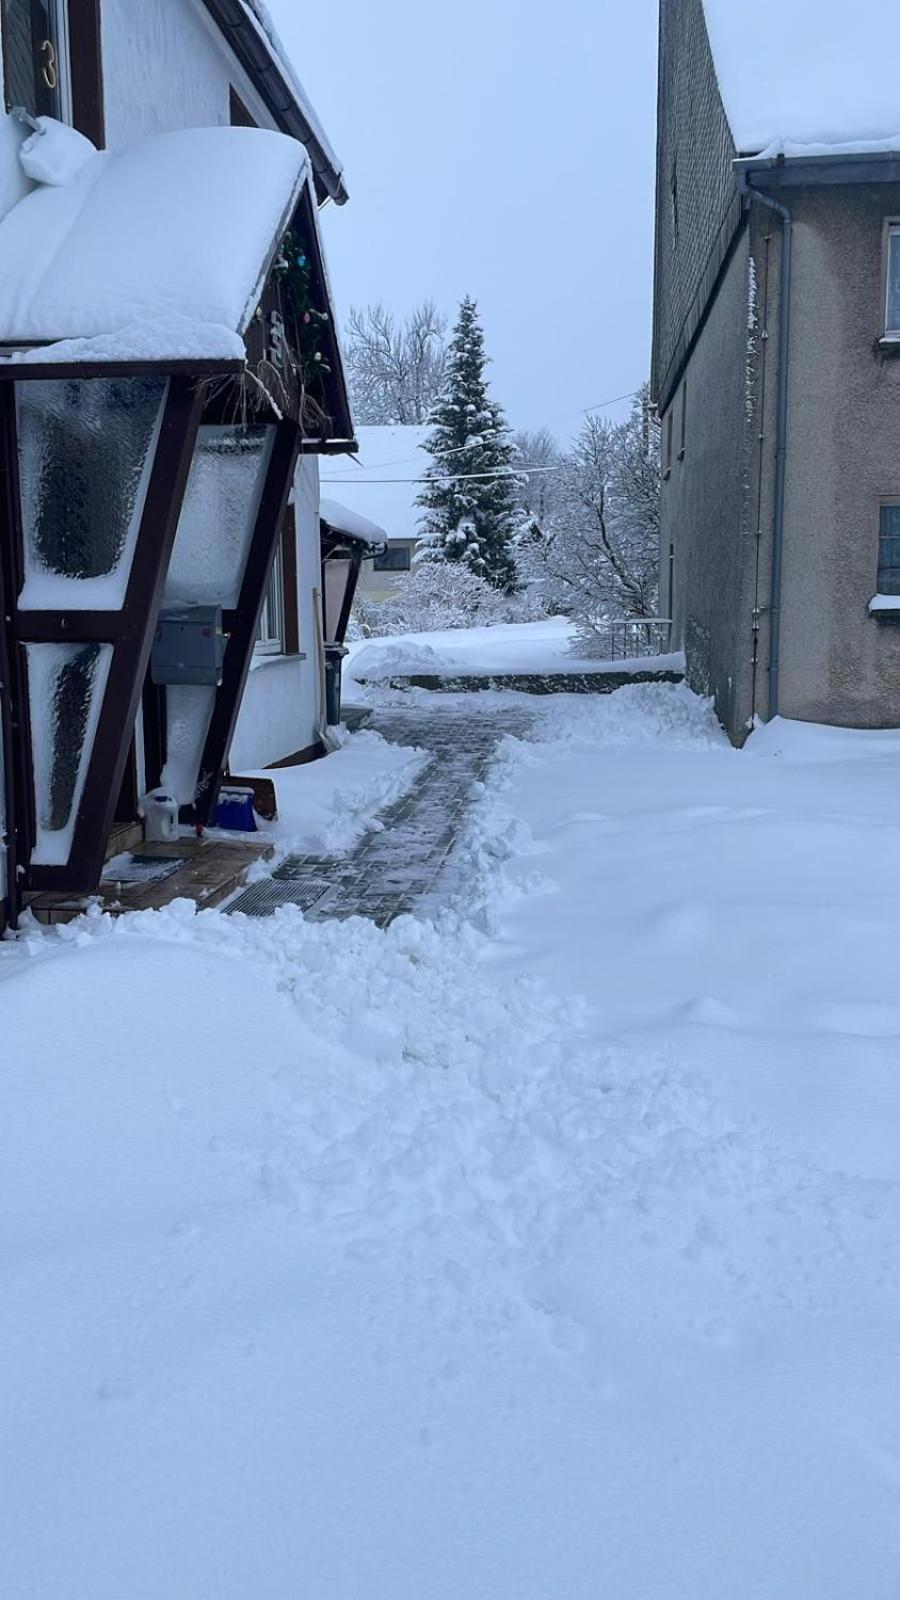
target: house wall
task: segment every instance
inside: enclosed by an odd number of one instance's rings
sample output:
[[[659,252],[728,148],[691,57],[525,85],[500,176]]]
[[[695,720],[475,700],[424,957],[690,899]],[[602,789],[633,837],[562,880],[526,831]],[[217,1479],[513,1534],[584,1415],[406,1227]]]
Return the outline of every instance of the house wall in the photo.
[[[309,748],[317,741],[323,713],[319,663],[321,628],[318,618],[320,579],[320,539],[318,505],[318,459],[313,456],[301,457],[294,480],[294,504],[297,534],[300,656],[259,656],[253,664],[243,698],[231,751],[230,766],[234,772],[254,770]]]
[[[733,165],[735,149],[720,96],[705,25],[702,0],[661,0],[660,13],[652,389],[654,400],[666,409],[687,338],[691,337],[709,285],[705,281],[710,266],[725,249],[740,218]]]
[[[272,118],[198,0],[102,0],[102,40],[106,94],[107,142],[112,148],[141,136],[186,126],[228,125],[230,118],[230,91],[232,86],[260,125],[274,127]],[[300,656],[258,655],[254,660],[241,705],[230,758],[232,769],[255,768],[282,759],[315,743],[320,719],[320,646],[316,621],[320,575],[317,461],[312,457],[302,457],[295,478]]]
[[[261,126],[275,126],[273,121],[198,0],[102,0],[101,23],[107,145],[113,149],[138,137],[177,128],[227,125],[230,120],[229,88],[232,84]]]
[[[362,562],[357,591],[365,600],[379,601],[392,598],[410,577],[410,572],[397,572],[375,571],[373,559]],[[389,543],[393,548],[400,547],[408,549],[412,555],[416,548],[417,541],[393,540]]]
[[[786,716],[864,728],[900,725],[900,629],[871,618],[866,607],[876,588],[879,497],[900,496],[900,361],[880,352],[876,343],[884,328],[883,234],[885,218],[900,218],[900,184],[790,190],[784,195],[795,221],[782,603],[780,712]]]
[[[686,649],[689,682],[698,693],[714,695],[717,712],[733,739],[742,740],[751,711],[754,586],[756,543],[750,455],[753,441],[752,350],[749,341],[750,263],[751,233],[744,228],[669,410],[662,415],[664,475],[661,492],[661,614],[673,616],[673,646]],[[665,453],[670,415],[673,423],[673,446],[670,466]],[[684,397],[687,405],[683,456],[680,452]],[[670,592],[670,546],[675,548]]]

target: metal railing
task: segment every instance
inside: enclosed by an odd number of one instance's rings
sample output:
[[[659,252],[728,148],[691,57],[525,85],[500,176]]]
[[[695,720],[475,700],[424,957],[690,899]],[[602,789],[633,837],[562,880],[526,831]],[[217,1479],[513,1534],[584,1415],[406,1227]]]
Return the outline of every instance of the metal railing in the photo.
[[[604,619],[596,623],[593,630],[601,642],[607,641],[602,653],[606,659],[617,660],[668,654],[671,648],[672,622],[667,618],[628,618],[624,619]]]

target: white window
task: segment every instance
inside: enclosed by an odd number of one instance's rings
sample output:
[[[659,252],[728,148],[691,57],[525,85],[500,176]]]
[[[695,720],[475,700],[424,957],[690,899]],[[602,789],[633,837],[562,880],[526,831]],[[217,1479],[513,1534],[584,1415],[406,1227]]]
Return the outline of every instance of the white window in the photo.
[[[887,232],[885,330],[886,335],[900,337],[900,223],[889,225]]]
[[[258,623],[256,647],[257,652],[271,654],[281,653],[283,646],[283,564],[281,544],[279,541],[269,578],[266,594]]]

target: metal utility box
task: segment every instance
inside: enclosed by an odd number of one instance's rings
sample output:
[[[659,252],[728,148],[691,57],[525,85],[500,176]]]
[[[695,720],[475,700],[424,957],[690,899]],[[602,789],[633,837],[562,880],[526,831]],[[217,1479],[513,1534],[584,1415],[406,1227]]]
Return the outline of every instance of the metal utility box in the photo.
[[[151,656],[151,679],[157,685],[204,685],[217,687],[221,684],[226,637],[222,630],[222,609],[217,606],[193,606],[167,609],[160,614]]]

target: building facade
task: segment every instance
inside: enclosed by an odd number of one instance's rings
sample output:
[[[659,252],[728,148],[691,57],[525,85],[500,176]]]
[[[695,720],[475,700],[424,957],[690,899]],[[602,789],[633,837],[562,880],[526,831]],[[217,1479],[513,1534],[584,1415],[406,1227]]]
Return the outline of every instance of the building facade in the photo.
[[[886,126],[867,124],[863,110],[823,136],[818,123],[790,128],[783,105],[767,104],[767,77],[751,50],[743,59],[727,28],[741,21],[718,0],[661,0],[660,25],[653,368],[653,392],[662,422],[661,609],[673,617],[675,643],[685,647],[689,682],[712,697],[731,739],[741,743],[756,718],[785,717],[856,727],[885,727],[900,723],[900,553],[900,373],[896,325],[900,319],[900,257],[895,224],[900,215],[900,162]],[[822,127],[831,110],[822,80]],[[805,84],[797,104],[816,99]]]
[[[144,796],[162,784],[173,792],[185,818],[208,821],[224,771],[311,756],[320,748],[325,722],[318,460],[355,447],[316,217],[322,203],[346,199],[341,169],[260,4],[246,0],[1,0],[0,31],[5,108],[0,140],[0,419],[7,491],[0,512],[0,573],[9,621],[0,621],[2,791],[0,898],[12,918],[29,892],[95,889],[110,832],[140,816]],[[30,297],[16,259],[38,224],[42,244],[28,265],[41,290]],[[184,666],[196,644],[219,657]]]

